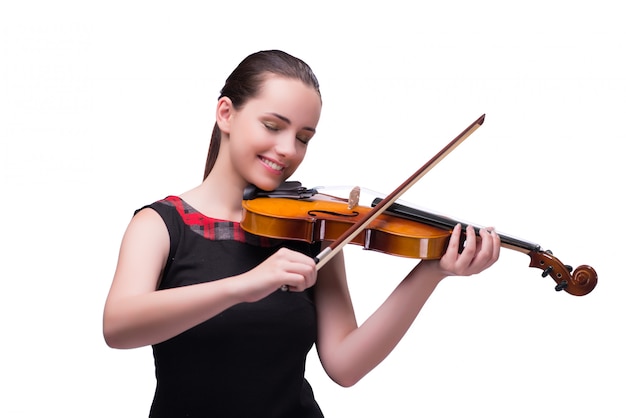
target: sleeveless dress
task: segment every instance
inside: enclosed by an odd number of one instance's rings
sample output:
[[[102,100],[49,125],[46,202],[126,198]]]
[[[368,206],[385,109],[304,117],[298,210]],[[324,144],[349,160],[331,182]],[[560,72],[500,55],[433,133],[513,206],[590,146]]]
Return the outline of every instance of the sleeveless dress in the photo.
[[[293,418],[324,417],[304,376],[306,357],[316,340],[317,328],[316,315],[312,289],[303,292],[283,292],[279,290],[258,302],[237,304],[205,322],[153,347],[157,383],[150,414],[151,418],[206,417],[286,417]],[[290,241],[281,241],[258,237],[243,231],[238,223],[207,218],[178,197],[170,196],[147,206],[157,212],[164,221],[170,236],[170,254],[159,284],[159,290],[212,281],[243,273],[255,267],[283,245],[311,256],[318,255],[319,246]]]

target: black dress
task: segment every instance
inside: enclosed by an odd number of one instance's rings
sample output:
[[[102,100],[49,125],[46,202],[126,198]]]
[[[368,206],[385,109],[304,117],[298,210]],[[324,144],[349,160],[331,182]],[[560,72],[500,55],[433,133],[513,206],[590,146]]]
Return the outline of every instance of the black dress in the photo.
[[[255,303],[242,303],[234,306],[205,322],[153,347],[157,384],[150,415],[154,418],[203,417],[323,417],[310,386],[304,377],[306,357],[316,339],[317,331],[316,313],[311,289],[305,292],[276,292]],[[170,196],[149,206],[163,218],[170,235],[170,254],[158,289],[165,289],[211,281],[239,274],[254,268],[281,246],[286,246],[312,256],[317,255],[318,246],[288,241],[282,242],[254,236],[243,231],[238,223],[207,218],[178,197]]]

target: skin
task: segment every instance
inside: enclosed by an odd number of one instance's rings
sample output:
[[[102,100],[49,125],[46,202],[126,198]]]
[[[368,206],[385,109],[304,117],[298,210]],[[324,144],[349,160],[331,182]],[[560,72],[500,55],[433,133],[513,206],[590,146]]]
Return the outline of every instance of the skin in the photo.
[[[117,267],[104,309],[103,328],[105,340],[109,346],[117,348],[133,348],[159,343],[203,322],[238,303],[259,301],[285,284],[293,291],[299,292],[315,285],[318,322],[318,340],[316,344],[321,363],[331,379],[343,386],[352,386],[375,367],[390,353],[406,332],[439,282],[447,276],[477,274],[492,265],[499,258],[500,244],[499,236],[489,229],[481,229],[478,239],[470,230],[462,253],[458,252],[461,235],[460,225],[454,228],[447,251],[440,260],[421,261],[396,288],[382,305],[361,325],[357,323],[347,283],[343,254],[339,253],[318,272],[312,259],[300,253],[285,249],[280,250],[254,269],[240,275],[212,282],[165,290],[156,290],[169,252],[169,235],[161,218],[150,208],[138,213],[130,222],[122,240]],[[259,95],[249,100],[238,110],[226,96],[217,103],[216,120],[222,134],[222,143],[215,167],[202,184],[179,196],[205,215],[224,220],[241,221],[243,188],[252,183],[265,190],[272,190],[293,173],[305,157],[308,141],[313,137],[321,113],[321,101],[317,91],[297,80],[268,76]]]

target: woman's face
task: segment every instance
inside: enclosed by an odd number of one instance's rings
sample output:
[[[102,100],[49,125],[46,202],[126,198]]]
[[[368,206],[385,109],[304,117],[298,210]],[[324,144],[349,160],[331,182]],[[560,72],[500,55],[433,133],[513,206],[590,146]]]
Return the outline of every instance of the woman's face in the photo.
[[[299,80],[270,75],[264,83],[258,96],[249,100],[238,110],[233,110],[227,127],[229,138],[229,154],[232,165],[245,181],[264,190],[273,190],[282,182],[292,175],[304,158],[309,140],[313,137],[321,112],[321,100],[317,91]]]

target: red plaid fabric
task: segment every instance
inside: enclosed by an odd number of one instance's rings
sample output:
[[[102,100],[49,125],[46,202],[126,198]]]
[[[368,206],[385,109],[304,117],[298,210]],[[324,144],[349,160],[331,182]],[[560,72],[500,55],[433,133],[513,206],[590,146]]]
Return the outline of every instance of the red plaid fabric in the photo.
[[[169,196],[162,200],[162,202],[169,205],[174,206],[185,224],[194,232],[210,240],[231,240],[265,247],[276,246],[280,241],[251,234],[243,230],[238,222],[215,219],[204,215],[177,196]]]

